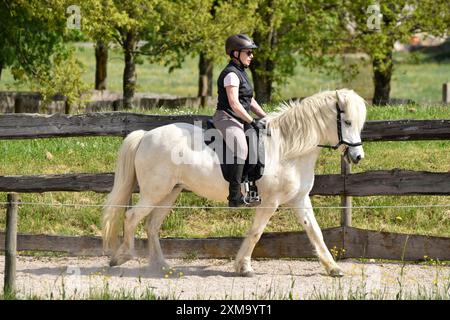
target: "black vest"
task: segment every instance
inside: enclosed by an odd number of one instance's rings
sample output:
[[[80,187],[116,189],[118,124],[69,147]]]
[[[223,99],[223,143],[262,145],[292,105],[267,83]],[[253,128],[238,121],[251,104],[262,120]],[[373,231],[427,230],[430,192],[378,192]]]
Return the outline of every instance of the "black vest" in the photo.
[[[224,86],[224,79],[228,73],[233,72],[237,75],[240,81],[239,88],[239,101],[247,112],[251,111],[250,110],[251,101],[253,96],[253,88],[247,75],[244,68],[236,64],[232,60],[220,74],[217,82],[218,92],[218,99],[217,110],[224,110],[242,123],[245,122],[236,115],[230,106],[229,103],[225,87]]]

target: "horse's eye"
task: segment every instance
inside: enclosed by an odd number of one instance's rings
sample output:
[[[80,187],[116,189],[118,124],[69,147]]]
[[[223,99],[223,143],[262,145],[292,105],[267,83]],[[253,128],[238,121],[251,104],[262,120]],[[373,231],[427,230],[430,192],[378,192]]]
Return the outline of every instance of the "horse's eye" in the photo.
[[[344,120],[345,125],[347,126],[351,126],[352,125],[351,121],[346,120],[345,122]]]

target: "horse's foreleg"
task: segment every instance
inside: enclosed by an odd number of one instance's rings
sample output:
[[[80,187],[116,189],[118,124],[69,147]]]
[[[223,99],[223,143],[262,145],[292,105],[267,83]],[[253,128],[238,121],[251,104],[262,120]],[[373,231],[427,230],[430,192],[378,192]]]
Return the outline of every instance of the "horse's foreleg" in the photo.
[[[317,255],[320,261],[324,266],[327,272],[332,276],[339,277],[344,275],[343,271],[337,264],[334,260],[327,247],[324,241],[322,233],[314,215],[311,202],[309,196],[303,196],[297,201],[298,209],[296,209],[297,217],[300,223],[304,228],[310,240],[313,245]]]
[[[252,226],[242,244],[238,253],[236,257],[235,264],[235,268],[236,272],[244,276],[252,276],[254,272],[251,266],[251,256],[253,251],[256,244],[259,240],[267,224],[275,211],[277,206],[273,204],[268,204],[263,202],[261,205],[261,208],[257,208],[256,211]]]
[[[124,226],[124,238],[122,244],[117,251],[112,257],[110,261],[110,266],[115,266],[120,265],[134,258],[134,237],[136,228],[140,221],[144,218],[150,213],[152,209],[151,204],[145,201],[139,201],[136,206],[126,211],[125,215]]]
[[[165,208],[155,208],[148,217],[146,223],[146,230],[148,238],[149,254],[149,260],[151,269],[160,271],[164,267],[169,269],[169,266],[165,260],[161,248],[159,238],[159,231],[162,224],[167,215],[170,213],[171,207],[176,200],[177,197],[182,190],[182,188],[175,188],[165,199],[158,204],[158,206],[162,206]]]

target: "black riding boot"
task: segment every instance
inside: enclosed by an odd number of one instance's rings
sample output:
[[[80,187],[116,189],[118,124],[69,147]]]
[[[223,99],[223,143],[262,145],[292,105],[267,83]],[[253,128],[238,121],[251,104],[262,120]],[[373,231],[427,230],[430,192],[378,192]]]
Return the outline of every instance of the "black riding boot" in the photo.
[[[230,182],[229,185],[229,194],[228,198],[229,202],[229,207],[236,207],[245,206],[245,202],[244,202],[242,193],[241,192],[241,188],[242,176],[244,168],[244,164],[239,164],[235,163],[229,165],[229,170],[228,174]]]

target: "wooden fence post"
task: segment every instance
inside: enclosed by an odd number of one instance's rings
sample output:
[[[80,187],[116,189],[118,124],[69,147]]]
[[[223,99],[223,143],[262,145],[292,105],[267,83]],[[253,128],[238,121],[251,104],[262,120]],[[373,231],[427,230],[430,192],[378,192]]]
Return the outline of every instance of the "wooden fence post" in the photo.
[[[341,226],[346,227],[350,227],[352,223],[352,197],[345,194],[345,187],[344,189],[344,193],[341,197],[341,207],[345,207],[341,209]],[[341,157],[341,173],[344,177],[344,182],[345,180],[347,175],[351,173],[351,165],[345,160],[345,156],[343,154]]]
[[[443,104],[450,104],[450,83],[444,83],[442,87],[442,94]]]
[[[6,296],[11,294],[14,295],[16,290],[16,286],[15,282],[16,276],[16,267],[17,245],[17,217],[18,207],[17,203],[19,198],[17,194],[13,193],[7,195],[7,207],[6,226],[5,249],[5,262],[4,285],[4,295]]]

